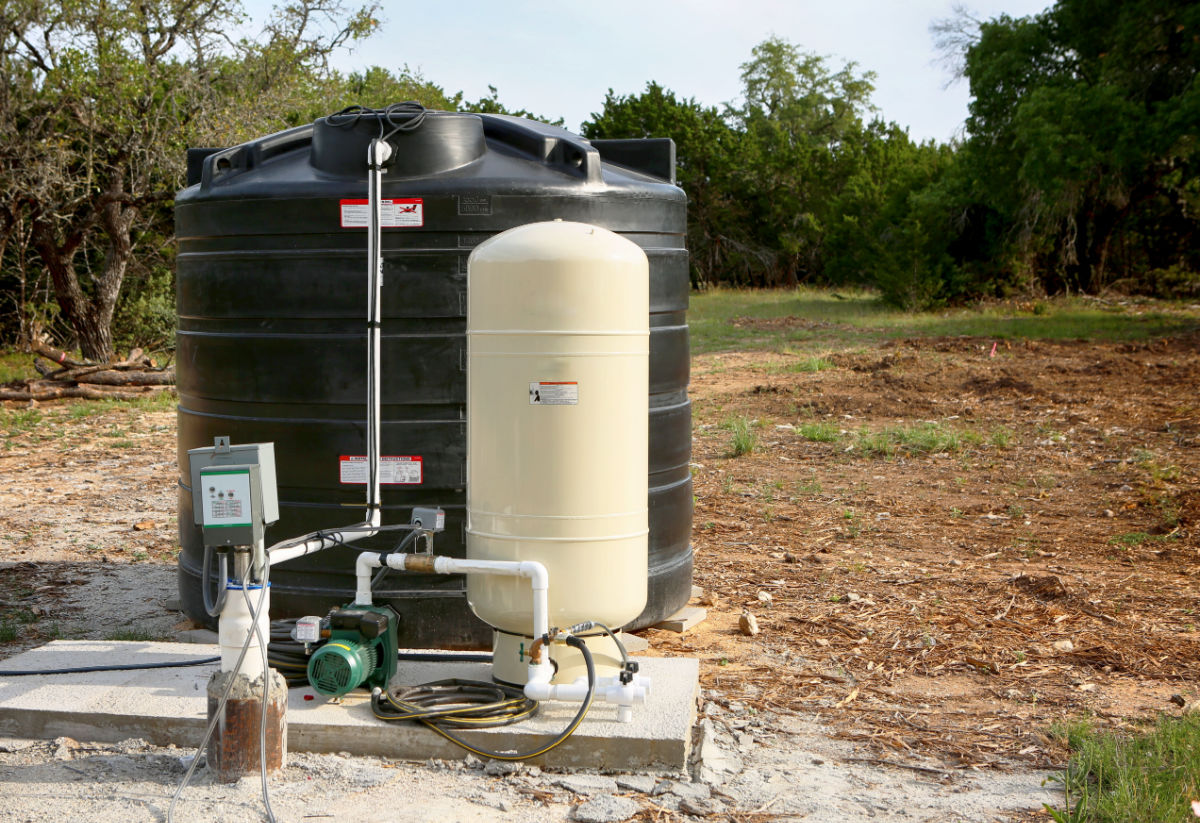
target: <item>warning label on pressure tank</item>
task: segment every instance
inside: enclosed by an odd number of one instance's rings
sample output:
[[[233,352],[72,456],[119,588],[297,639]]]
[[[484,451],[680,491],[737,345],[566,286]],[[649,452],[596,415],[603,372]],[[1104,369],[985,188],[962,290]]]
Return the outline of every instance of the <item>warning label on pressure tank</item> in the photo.
[[[403,199],[384,199],[380,201],[380,226],[386,228],[409,227],[423,227],[423,198],[405,198]],[[365,228],[369,226],[370,211],[368,199],[342,199],[340,203],[340,224],[342,228]]]
[[[381,456],[379,468],[381,484],[404,485],[421,484],[423,479],[423,460],[421,456]],[[369,463],[366,456],[343,456],[339,460],[339,475],[341,484],[367,484]]]
[[[529,383],[529,404],[534,405],[577,405],[579,401],[579,391],[578,382],[544,381]]]

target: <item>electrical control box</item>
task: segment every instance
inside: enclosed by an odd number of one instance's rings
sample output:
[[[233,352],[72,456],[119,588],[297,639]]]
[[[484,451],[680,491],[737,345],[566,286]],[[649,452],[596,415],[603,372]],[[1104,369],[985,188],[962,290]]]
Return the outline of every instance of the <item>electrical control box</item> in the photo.
[[[195,522],[203,527],[204,544],[216,547],[253,546],[263,541],[266,526],[279,520],[273,443],[229,444],[229,437],[216,437],[212,447],[193,449],[188,452]]]
[[[415,507],[412,511],[411,524],[433,533],[445,531],[445,512],[441,508]]]

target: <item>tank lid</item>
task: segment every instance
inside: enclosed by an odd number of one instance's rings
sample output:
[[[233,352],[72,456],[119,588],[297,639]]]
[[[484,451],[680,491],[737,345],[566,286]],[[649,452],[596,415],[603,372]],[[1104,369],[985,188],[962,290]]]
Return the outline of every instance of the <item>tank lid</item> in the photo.
[[[475,114],[428,111],[418,127],[408,131],[398,131],[388,139],[395,150],[384,174],[388,177],[419,177],[456,169],[480,158],[486,150],[482,120]],[[381,114],[365,114],[354,119],[344,115],[320,118],[313,124],[311,162],[314,168],[331,174],[360,177],[366,176],[367,149],[372,139],[380,136]],[[381,124],[385,133],[393,130],[386,120]]]

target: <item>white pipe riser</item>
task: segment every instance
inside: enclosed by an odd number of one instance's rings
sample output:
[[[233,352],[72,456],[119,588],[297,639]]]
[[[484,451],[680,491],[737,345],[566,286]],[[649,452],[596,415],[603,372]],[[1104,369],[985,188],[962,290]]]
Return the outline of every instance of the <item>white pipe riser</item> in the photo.
[[[249,634],[249,645],[241,666],[237,671],[253,681],[261,677],[264,672],[263,657],[257,634],[253,630],[254,624],[250,607],[258,608],[260,595],[263,599],[257,622],[264,641],[270,638],[270,591],[269,586],[264,596],[261,587],[252,587],[244,593],[240,586],[231,583],[227,588],[226,601],[219,618],[218,635],[221,658],[221,670],[225,672],[234,671],[239,656]],[[249,595],[250,605],[246,604],[246,595]]]

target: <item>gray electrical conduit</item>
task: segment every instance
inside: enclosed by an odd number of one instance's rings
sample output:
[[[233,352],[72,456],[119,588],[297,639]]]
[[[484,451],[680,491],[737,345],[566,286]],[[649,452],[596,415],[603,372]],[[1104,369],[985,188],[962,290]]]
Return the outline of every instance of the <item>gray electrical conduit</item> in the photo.
[[[209,592],[213,549],[211,545],[205,544],[201,574],[201,584],[203,603],[206,612],[209,617],[219,617],[220,613],[224,606],[227,594],[228,572],[228,562],[227,553],[223,551],[219,556],[219,574],[218,591],[215,603],[210,599]]]

